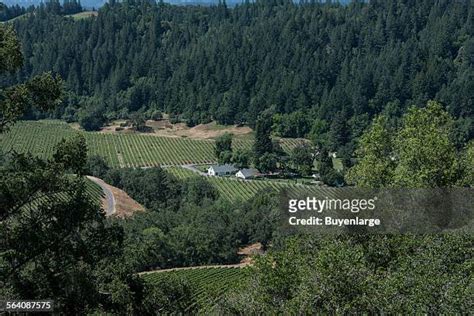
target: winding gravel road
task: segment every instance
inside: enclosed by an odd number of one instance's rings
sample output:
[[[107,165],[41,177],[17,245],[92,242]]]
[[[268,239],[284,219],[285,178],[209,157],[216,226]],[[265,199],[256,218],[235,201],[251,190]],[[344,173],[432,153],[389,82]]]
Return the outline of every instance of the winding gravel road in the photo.
[[[105,210],[108,217],[116,213],[116,201],[113,193],[110,189],[108,185],[101,179],[96,177],[91,176],[87,176],[87,178],[100,186],[104,192],[107,203]],[[202,176],[207,176],[206,172],[199,171],[194,164],[187,164],[179,166],[192,171]],[[171,166],[163,165],[162,168],[166,168]],[[147,169],[150,167],[142,167],[142,169]]]
[[[113,215],[116,211],[115,205],[116,205],[115,199],[113,193],[109,188],[107,184],[102,180],[98,178],[91,176],[87,176],[87,178],[100,186],[104,192],[107,203],[107,206],[105,210],[106,211],[106,215],[109,216]]]

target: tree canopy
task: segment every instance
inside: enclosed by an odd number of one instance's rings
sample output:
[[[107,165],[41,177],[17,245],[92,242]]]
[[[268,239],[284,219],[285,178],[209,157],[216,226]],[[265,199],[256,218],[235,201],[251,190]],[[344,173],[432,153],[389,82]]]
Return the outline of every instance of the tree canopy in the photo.
[[[387,187],[419,188],[432,187],[453,187],[469,177],[470,170],[464,157],[469,157],[469,147],[458,151],[453,140],[453,119],[442,107],[439,103],[429,101],[426,107],[420,108],[413,107],[403,116],[401,127],[393,129],[389,127],[386,118],[382,116],[375,119],[370,128],[362,137],[356,153],[358,161],[354,167],[350,169],[347,175],[347,180],[360,187],[378,188]]]

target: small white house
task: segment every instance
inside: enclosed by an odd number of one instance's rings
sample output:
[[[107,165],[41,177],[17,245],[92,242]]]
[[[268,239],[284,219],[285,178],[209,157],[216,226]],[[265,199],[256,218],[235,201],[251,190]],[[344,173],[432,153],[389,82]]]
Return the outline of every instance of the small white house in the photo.
[[[248,169],[243,169],[237,172],[235,175],[238,178],[245,179],[249,179],[254,178],[260,175],[260,173],[257,169],[251,168],[246,168]]]
[[[209,167],[207,172],[209,176],[225,176],[234,174],[238,169],[236,168],[232,165],[228,164],[223,164],[225,165],[213,165]]]

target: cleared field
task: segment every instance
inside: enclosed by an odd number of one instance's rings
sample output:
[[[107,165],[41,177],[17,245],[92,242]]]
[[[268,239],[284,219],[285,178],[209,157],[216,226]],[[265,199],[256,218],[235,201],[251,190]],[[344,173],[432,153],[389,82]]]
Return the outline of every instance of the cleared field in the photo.
[[[217,300],[221,297],[228,291],[234,289],[248,278],[248,273],[246,268],[236,268],[222,267],[220,268],[205,268],[189,269],[166,272],[159,272],[141,275],[148,282],[157,282],[161,279],[171,275],[176,276],[185,280],[191,285],[192,291],[190,303],[186,310],[187,313],[192,313],[207,314],[212,312]],[[186,302],[177,302],[182,304],[186,304]]]
[[[66,15],[66,17],[71,17],[76,20],[86,19],[87,18],[94,17],[98,16],[98,12],[96,11],[84,11],[82,12],[70,15]]]
[[[9,132],[0,135],[0,143],[3,151],[15,150],[19,152],[30,152],[35,155],[45,158],[51,157],[55,146],[61,139],[70,137],[79,133],[85,136],[90,154],[96,154],[105,158],[111,167],[147,167],[163,165],[201,164],[215,162],[214,147],[214,140],[197,140],[185,138],[164,137],[142,134],[109,134],[79,131],[71,128],[68,124],[60,121],[44,120],[46,121],[21,121],[14,125]],[[280,140],[283,149],[289,150],[304,140],[295,139]],[[250,149],[252,145],[252,140],[246,140],[235,139],[234,148]]]
[[[307,192],[312,191],[318,191],[325,190],[320,187],[297,184],[268,180],[243,180],[227,177],[206,177],[205,179],[214,185],[222,197],[232,202],[239,200],[247,200],[253,197],[259,190],[272,189],[279,191],[285,189],[291,192],[298,192],[304,190]],[[190,170],[179,167],[171,167],[165,169],[180,179],[198,176],[196,173]]]
[[[20,15],[16,17],[6,21],[0,21],[0,24],[4,23],[8,23],[13,22],[16,20],[26,18],[28,15],[28,13],[26,13],[21,15]]]

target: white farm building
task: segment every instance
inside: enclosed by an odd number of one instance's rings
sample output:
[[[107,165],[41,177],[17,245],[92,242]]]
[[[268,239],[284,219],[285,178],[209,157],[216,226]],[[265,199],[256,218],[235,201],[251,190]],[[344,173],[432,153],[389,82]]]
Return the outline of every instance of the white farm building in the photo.
[[[225,165],[213,165],[208,168],[207,174],[210,176],[225,176],[234,174],[238,169],[236,168],[232,165],[228,164],[223,164]]]
[[[249,169],[243,169],[237,172],[235,175],[238,178],[245,179],[249,179],[254,178],[260,175],[260,173],[257,169],[251,168],[247,168]]]

